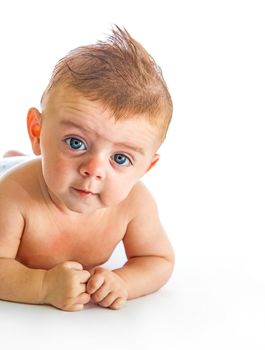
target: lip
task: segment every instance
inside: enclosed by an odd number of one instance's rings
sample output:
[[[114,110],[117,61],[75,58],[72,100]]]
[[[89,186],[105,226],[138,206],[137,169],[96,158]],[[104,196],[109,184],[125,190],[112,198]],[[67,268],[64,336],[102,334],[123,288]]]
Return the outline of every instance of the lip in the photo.
[[[83,197],[87,197],[96,195],[96,193],[93,193],[93,192],[89,190],[76,188],[72,187],[72,188],[76,194],[77,193],[79,196]]]

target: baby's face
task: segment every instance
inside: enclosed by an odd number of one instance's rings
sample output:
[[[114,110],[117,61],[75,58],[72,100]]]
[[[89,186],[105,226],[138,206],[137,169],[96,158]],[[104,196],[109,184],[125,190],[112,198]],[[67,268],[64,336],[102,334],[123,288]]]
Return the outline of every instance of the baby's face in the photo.
[[[133,186],[146,171],[149,166],[156,157],[155,153],[159,145],[158,131],[144,118],[132,118],[121,121],[115,121],[110,112],[102,107],[98,102],[92,102],[73,91],[63,91],[57,90],[50,99],[44,111],[42,118],[40,145],[43,162],[43,175],[50,195],[54,202],[63,210],[67,212],[68,210],[81,213],[91,213],[97,209],[111,206],[117,204],[126,198]]]

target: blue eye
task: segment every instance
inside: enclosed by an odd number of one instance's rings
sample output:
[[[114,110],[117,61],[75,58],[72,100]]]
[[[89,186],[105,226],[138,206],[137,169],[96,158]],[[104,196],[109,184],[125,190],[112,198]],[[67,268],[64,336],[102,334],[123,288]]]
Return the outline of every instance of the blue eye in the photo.
[[[66,144],[72,149],[77,150],[85,150],[87,149],[86,146],[83,141],[79,140],[78,138],[70,137],[65,139]]]
[[[111,157],[118,165],[123,166],[128,166],[133,163],[131,161],[126,155],[117,153],[118,154],[115,154]]]

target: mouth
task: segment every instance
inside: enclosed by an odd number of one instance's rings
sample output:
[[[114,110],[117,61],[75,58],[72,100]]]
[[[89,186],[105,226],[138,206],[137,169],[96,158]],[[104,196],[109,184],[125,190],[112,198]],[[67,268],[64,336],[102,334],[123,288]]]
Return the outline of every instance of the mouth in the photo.
[[[72,187],[72,188],[76,194],[77,192],[77,194],[82,197],[86,197],[95,196],[97,194],[92,192],[92,191],[84,189],[80,189]]]

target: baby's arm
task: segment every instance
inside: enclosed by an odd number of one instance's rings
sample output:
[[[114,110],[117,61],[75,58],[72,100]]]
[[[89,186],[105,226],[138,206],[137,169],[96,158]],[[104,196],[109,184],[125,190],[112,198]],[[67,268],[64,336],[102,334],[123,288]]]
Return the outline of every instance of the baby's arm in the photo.
[[[22,302],[37,303],[41,303],[41,289],[42,281],[45,271],[43,270],[31,270],[17,261],[15,259],[19,246],[21,237],[24,227],[24,219],[18,207],[18,204],[12,201],[10,193],[9,195],[1,187],[0,198],[0,282],[0,299]]]
[[[15,260],[19,246],[25,223],[20,209],[22,205],[19,200],[19,192],[15,201],[13,201],[9,193],[1,189],[0,185],[0,299],[24,303],[39,304],[50,304],[56,307],[64,310],[73,311],[82,309],[84,304],[88,302],[90,298],[86,291],[86,283],[90,275],[88,271],[83,270],[82,266],[76,262],[65,262],[56,266],[52,269],[47,271],[42,269],[32,269],[27,267]]]
[[[122,268],[120,268],[113,271],[120,276],[128,286],[128,299],[136,298],[156,291],[166,283],[172,273],[174,265],[174,255],[172,247],[161,225],[156,204],[149,191],[140,183],[131,194],[133,217],[128,226],[126,234],[123,241],[128,260]]]
[[[90,298],[86,291],[86,283],[90,275],[87,271],[83,270],[82,265],[76,262],[67,261],[56,266],[50,270],[32,269],[28,268],[14,259],[8,258],[0,258],[0,299],[24,303],[37,304],[49,304],[66,311],[77,311],[82,309],[85,304],[89,302]]]
[[[90,271],[92,275],[87,284],[87,291],[95,302],[104,307],[109,307],[113,309],[118,309],[123,306],[126,299],[131,299],[154,292],[164,285],[169,278],[172,272],[174,264],[174,254],[171,246],[160,223],[156,206],[152,197],[143,184],[139,184],[130,195],[128,199],[128,204],[132,213],[132,219],[128,226],[126,234],[123,240],[128,261],[123,267],[112,271],[102,268],[97,268]]]

